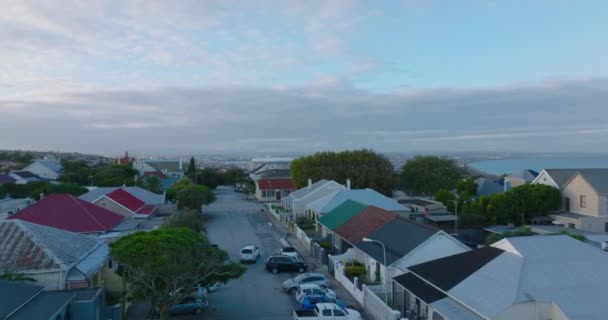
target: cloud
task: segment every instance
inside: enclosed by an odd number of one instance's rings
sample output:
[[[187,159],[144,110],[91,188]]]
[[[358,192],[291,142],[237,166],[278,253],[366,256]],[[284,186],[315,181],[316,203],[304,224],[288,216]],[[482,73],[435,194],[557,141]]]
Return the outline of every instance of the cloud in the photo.
[[[0,148],[16,148],[24,146],[53,146],[66,150],[117,153],[125,149],[143,152],[170,150],[178,152],[249,151],[269,152],[273,151],[294,152],[367,147],[383,151],[462,151],[472,150],[501,151],[602,151],[606,142],[605,104],[608,99],[608,79],[593,79],[553,81],[551,86],[541,83],[498,88],[438,89],[419,90],[412,94],[407,93],[379,94],[355,88],[342,81],[326,78],[301,86],[287,86],[280,89],[246,86],[188,87],[164,87],[116,90],[89,90],[58,94],[37,100],[0,101],[0,137]]]

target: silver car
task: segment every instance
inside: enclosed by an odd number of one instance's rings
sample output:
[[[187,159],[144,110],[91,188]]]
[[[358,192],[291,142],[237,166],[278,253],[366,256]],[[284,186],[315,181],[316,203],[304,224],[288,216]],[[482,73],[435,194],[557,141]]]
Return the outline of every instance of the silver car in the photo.
[[[330,286],[330,283],[323,273],[304,273],[282,283],[282,287],[284,291],[290,294],[295,294],[299,285],[306,284],[317,284],[321,286],[328,287]]]
[[[295,293],[296,301],[300,301],[303,296],[310,294],[315,294],[327,296],[329,298],[333,299],[337,299],[336,293],[332,290],[323,286],[316,284],[301,284],[297,289]]]

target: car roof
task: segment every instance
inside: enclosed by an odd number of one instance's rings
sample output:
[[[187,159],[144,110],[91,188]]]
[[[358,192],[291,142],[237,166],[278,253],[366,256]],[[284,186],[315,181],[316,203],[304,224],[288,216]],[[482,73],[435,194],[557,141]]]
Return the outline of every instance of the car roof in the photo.
[[[256,247],[256,245],[252,244],[248,244],[242,247],[244,248],[241,249],[252,249]]]
[[[311,288],[321,288],[321,285],[314,283],[303,283],[305,284],[300,284],[300,287],[304,289]]]
[[[312,276],[316,276],[326,278],[324,274],[320,273],[312,272],[308,272],[310,273],[304,273],[301,275],[308,277]]]

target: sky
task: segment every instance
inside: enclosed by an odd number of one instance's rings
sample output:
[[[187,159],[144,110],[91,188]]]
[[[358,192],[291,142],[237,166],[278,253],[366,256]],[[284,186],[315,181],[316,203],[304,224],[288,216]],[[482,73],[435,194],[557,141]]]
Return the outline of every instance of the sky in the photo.
[[[583,152],[606,151],[608,129],[608,0],[571,1],[411,0],[392,1],[322,0],[292,1],[190,0],[174,1],[54,1],[0,0],[0,149],[55,150],[103,154],[138,153],[306,152],[366,148],[384,152],[453,152],[457,151],[522,152]]]

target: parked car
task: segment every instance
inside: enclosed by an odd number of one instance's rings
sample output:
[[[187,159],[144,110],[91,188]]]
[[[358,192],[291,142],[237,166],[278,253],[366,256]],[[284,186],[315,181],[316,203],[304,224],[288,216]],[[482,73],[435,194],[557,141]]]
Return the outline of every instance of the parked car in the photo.
[[[241,250],[240,255],[240,261],[243,262],[251,262],[255,263],[260,254],[260,250],[258,246],[251,244],[249,244],[244,246]]]
[[[283,290],[291,294],[295,294],[298,287],[302,284],[315,284],[326,287],[330,286],[329,280],[321,273],[304,273],[293,278],[289,279],[282,283]]]
[[[359,312],[353,309],[347,308],[343,308],[333,303],[319,303],[311,310],[303,310],[305,309],[294,310],[293,315],[293,319],[296,320],[302,319],[305,320],[361,320],[362,318]]]
[[[302,273],[308,269],[308,265],[304,262],[296,259],[292,257],[280,255],[276,255],[268,258],[265,264],[265,269],[272,272],[272,273],[276,273],[286,271],[296,271]]]
[[[174,315],[175,314],[194,314],[198,315],[208,308],[208,302],[206,298],[194,296],[190,296],[185,298],[179,303],[173,306],[169,309],[169,313]]]
[[[308,283],[304,284],[300,284],[295,291],[295,297],[298,302],[304,295],[311,294],[315,294],[324,295],[328,297],[333,299],[337,299],[336,293],[332,290],[321,285],[312,283]]]
[[[298,253],[295,248],[287,246],[283,246],[279,253],[281,253],[280,254],[292,257],[297,258],[299,257]]]
[[[340,300],[330,298],[324,295],[314,294],[309,294],[301,297],[298,301],[299,305],[301,309],[306,309],[310,310],[314,309],[315,305],[319,303],[334,303],[343,308],[347,307],[346,303]]]

